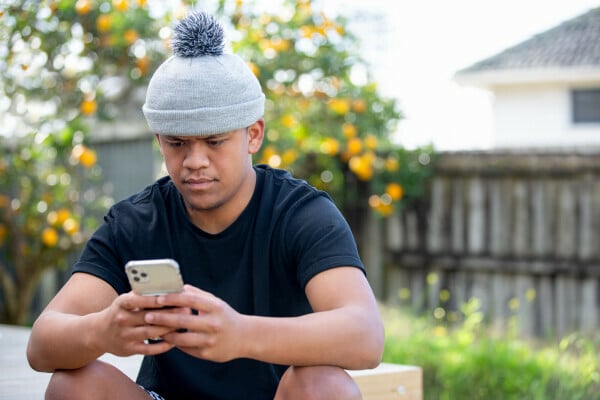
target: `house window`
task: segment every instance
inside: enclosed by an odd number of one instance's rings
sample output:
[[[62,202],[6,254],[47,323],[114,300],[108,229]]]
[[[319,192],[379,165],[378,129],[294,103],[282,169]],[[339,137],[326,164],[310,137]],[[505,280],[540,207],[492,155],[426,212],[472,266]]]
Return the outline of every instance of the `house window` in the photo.
[[[600,123],[600,88],[596,89],[581,89],[572,91],[572,117],[574,123]]]

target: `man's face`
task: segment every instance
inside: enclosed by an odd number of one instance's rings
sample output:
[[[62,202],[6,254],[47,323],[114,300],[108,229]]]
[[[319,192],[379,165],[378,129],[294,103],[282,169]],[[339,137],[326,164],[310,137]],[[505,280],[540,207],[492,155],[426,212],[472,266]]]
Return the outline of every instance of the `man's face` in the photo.
[[[253,190],[253,183],[248,187],[249,176],[252,172],[252,164],[251,155],[258,151],[263,138],[264,122],[261,120],[247,128],[209,136],[181,136],[157,135],[161,152],[163,156],[167,170],[174,184],[181,193],[188,211],[192,216],[196,212],[226,210],[230,207],[234,207],[234,213],[238,206],[245,207]]]

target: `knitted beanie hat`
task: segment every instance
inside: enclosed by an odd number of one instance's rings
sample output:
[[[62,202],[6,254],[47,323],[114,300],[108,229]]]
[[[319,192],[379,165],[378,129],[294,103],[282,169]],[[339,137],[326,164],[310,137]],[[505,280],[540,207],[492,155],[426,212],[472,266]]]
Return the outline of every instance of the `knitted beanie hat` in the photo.
[[[179,22],[175,29],[171,44],[174,54],[169,58],[156,70],[149,83],[146,94],[146,100],[142,109],[150,128],[154,133],[185,136],[189,135],[204,136],[227,132],[247,127],[263,117],[265,98],[258,80],[243,60],[236,55],[223,53],[224,37],[223,29],[213,17],[204,13],[193,13]]]

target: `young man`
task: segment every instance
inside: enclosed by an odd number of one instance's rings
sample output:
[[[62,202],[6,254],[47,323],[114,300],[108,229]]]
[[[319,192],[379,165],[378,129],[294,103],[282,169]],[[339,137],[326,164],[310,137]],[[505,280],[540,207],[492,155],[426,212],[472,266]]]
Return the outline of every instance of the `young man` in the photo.
[[[35,322],[26,355],[35,370],[53,372],[45,399],[297,399],[361,399],[359,389],[345,370],[373,368],[380,362],[383,346],[383,325],[349,227],[328,196],[283,171],[252,165],[252,156],[260,149],[264,133],[264,95],[256,78],[238,56],[223,53],[223,31],[213,18],[202,13],[189,15],[176,27],[172,55],[155,73],[149,85],[143,110],[150,127],[155,133],[169,174],[138,194],[113,206],[75,264],[72,276]],[[171,258],[179,262],[186,285],[182,293],[143,297],[132,292],[123,268],[129,260]],[[136,383],[114,367],[97,360],[104,352],[121,356],[145,354]],[[161,343],[150,343],[145,339],[162,337]]]

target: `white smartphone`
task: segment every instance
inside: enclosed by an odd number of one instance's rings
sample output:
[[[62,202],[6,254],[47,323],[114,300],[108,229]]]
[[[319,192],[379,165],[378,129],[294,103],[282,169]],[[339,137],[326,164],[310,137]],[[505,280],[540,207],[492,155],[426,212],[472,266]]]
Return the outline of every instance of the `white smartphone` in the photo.
[[[141,295],[157,295],[169,293],[180,292],[183,290],[183,282],[178,263],[172,259],[153,259],[149,260],[133,260],[126,263],[125,270],[131,286],[134,292]]]

